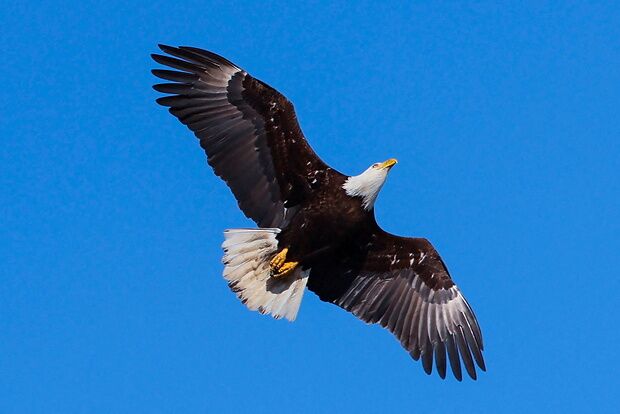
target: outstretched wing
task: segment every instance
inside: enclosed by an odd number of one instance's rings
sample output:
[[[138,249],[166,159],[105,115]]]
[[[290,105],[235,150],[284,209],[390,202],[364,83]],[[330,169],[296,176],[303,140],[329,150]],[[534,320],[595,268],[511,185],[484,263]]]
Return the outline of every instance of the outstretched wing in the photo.
[[[297,121],[293,105],[279,92],[252,76],[229,61],[211,52],[191,47],[173,47],[160,45],[161,50],[171,56],[153,54],[152,58],[157,62],[176,70],[152,70],[155,76],[171,82],[155,85],[154,90],[172,95],[157,99],[158,104],[169,107],[169,111],[193,131],[208,156],[208,161],[218,175],[227,182],[245,215],[253,220],[261,227],[282,227],[291,215],[291,210],[303,200],[311,186],[328,174],[338,174],[318,158],[305,139]]]
[[[377,229],[363,248],[336,253],[338,257],[327,258],[313,264],[307,287],[318,295],[321,300],[331,302],[351,312],[367,323],[378,323],[392,332],[415,360],[421,359],[426,374],[432,373],[433,359],[440,377],[445,379],[448,358],[455,377],[460,381],[462,377],[461,359],[470,378],[476,379],[475,363],[484,371],[485,365],[482,353],[483,347],[481,332],[475,316],[468,303],[452,280],[441,258],[427,239],[398,237]]]

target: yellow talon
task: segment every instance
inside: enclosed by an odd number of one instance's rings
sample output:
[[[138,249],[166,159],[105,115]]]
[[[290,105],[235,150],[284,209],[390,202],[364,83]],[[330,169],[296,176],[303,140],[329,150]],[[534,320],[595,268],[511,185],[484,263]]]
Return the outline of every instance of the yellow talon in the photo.
[[[286,260],[286,257],[288,252],[288,248],[284,248],[277,254],[272,258],[270,262],[270,266],[272,271],[272,273],[276,273],[284,264]]]
[[[283,277],[288,275],[289,274],[298,266],[298,262],[285,262],[285,263],[281,265],[277,270],[278,271],[274,273],[272,269],[272,277],[277,278]]]
[[[271,273],[272,277],[277,278],[283,277],[291,273],[297,266],[299,262],[287,262],[286,260],[288,252],[288,248],[284,248],[272,258],[270,262]]]

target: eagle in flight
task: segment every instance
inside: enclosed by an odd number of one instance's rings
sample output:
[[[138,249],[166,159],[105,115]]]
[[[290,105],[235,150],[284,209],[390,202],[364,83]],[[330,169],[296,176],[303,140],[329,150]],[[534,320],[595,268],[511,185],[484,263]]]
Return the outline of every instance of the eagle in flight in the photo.
[[[156,99],[194,133],[207,155],[209,164],[231,189],[243,213],[258,225],[253,229],[231,229],[224,232],[224,276],[230,287],[248,308],[279,318],[295,319],[306,287],[323,301],[330,302],[348,311],[369,324],[378,323],[393,333],[414,360],[421,360],[425,373],[430,374],[434,364],[440,377],[445,379],[448,360],[456,380],[462,380],[461,361],[472,380],[477,378],[475,364],[484,372],[483,343],[480,328],[472,309],[451,278],[444,263],[430,242],[423,238],[400,237],[384,231],[376,222],[374,204],[391,168],[398,162],[394,159],[374,163],[359,175],[347,176],[327,165],[315,154],[302,133],[292,104],[279,92],[224,58],[208,51],[192,47],[174,47],[159,45],[164,54],[151,55],[156,62],[174,70],[156,69],[151,73],[168,82],[154,85],[155,90],[169,95]]]

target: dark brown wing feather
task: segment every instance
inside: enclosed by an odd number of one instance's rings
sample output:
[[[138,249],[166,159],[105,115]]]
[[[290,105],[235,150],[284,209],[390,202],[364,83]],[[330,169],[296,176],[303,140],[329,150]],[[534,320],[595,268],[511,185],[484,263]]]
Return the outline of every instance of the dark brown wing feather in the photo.
[[[343,251],[335,252],[333,257],[327,257],[312,264],[308,288],[318,294],[320,299],[338,305],[368,323],[378,323],[392,332],[415,360],[421,359],[425,372],[431,374],[434,361],[440,377],[445,379],[447,362],[449,361],[454,375],[460,382],[462,378],[461,361],[470,377],[476,379],[475,362],[482,371],[486,369],[482,353],[483,345],[481,332],[473,311],[452,280],[442,260],[431,244],[425,239],[400,237],[389,234],[378,229],[360,246]]]
[[[261,227],[283,227],[299,203],[306,197],[310,188],[309,182],[318,176],[316,172],[338,174],[318,158],[305,139],[297,121],[293,105],[281,94],[227,60],[211,52],[191,47],[173,47],[160,45],[161,50],[171,56],[152,54],[154,61],[176,70],[152,70],[155,76],[171,82],[155,85],[154,90],[172,95],[160,98],[156,102],[168,107],[170,112],[193,131],[208,156],[208,161],[218,175],[227,182],[244,213]]]

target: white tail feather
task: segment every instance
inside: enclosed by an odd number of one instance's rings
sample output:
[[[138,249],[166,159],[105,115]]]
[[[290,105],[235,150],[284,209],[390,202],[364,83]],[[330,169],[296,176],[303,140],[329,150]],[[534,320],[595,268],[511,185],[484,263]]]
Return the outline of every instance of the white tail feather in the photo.
[[[225,240],[222,245],[225,254],[222,260],[225,266],[223,274],[230,287],[244,304],[251,310],[256,310],[265,314],[270,314],[277,319],[283,317],[293,322],[297,315],[306,286],[308,273],[298,268],[291,274],[285,277],[275,279],[271,277],[269,262],[277,251],[278,243],[276,237],[280,230],[276,228],[262,228],[260,229],[229,229],[224,232]]]

